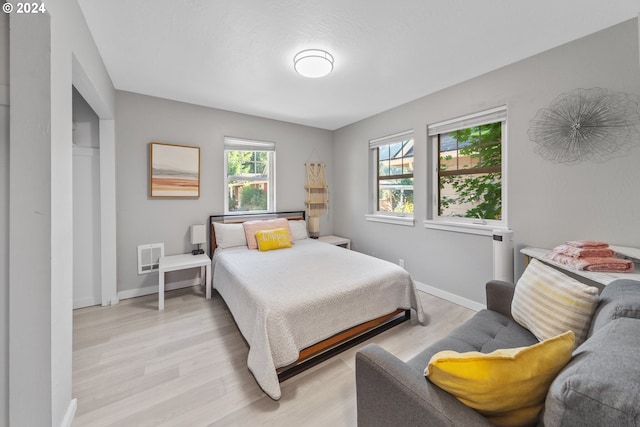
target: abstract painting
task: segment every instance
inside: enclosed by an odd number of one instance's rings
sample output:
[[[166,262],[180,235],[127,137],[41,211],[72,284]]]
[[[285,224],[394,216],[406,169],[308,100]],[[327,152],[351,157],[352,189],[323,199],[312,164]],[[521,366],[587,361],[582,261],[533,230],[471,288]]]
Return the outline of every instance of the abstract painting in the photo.
[[[200,147],[186,146],[180,145],[150,142],[150,197],[155,198],[199,198],[200,183]]]

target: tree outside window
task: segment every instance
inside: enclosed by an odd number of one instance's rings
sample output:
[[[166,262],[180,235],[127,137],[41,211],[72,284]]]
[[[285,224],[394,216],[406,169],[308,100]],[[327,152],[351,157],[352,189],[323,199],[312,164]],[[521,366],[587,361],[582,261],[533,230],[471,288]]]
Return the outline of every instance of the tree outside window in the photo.
[[[476,218],[494,220],[502,220],[502,121],[462,129],[447,133],[438,135],[439,166],[438,171],[438,216]]]
[[[270,157],[274,155],[272,151],[254,151],[226,150],[227,160],[227,173],[226,171],[227,185],[228,211],[233,212],[260,211],[269,211],[270,171]]]

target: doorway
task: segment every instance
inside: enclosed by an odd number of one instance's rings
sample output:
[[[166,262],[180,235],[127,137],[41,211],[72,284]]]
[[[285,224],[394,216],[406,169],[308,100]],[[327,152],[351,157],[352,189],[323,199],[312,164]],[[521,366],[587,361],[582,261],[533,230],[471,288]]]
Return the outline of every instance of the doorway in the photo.
[[[78,91],[73,87],[72,101],[73,139],[73,303],[73,309],[102,304],[101,262],[101,219],[100,174],[100,148],[99,119],[97,115]]]

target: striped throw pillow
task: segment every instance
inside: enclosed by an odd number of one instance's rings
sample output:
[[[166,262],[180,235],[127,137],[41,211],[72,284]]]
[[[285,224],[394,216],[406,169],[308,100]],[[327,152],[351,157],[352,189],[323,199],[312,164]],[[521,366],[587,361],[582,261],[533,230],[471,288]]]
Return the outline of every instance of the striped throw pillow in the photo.
[[[592,316],[599,300],[598,288],[585,285],[533,258],[517,283],[511,307],[512,316],[519,324],[528,329],[541,341],[558,335],[569,330],[573,331],[575,335],[575,347],[579,346],[587,337]]]

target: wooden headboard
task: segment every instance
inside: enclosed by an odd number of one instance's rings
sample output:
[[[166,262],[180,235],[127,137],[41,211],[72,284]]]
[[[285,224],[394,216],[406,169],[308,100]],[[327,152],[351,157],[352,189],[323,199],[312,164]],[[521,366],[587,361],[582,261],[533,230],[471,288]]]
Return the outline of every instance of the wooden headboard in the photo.
[[[242,223],[246,221],[259,220],[264,220],[280,218],[285,218],[289,220],[305,220],[305,210],[300,211],[291,211],[287,212],[244,214],[212,215],[209,218],[209,228],[210,232],[209,236],[210,242],[210,249],[209,256],[212,257],[216,247],[216,243],[215,232],[213,224],[216,222],[229,224],[234,223]]]

